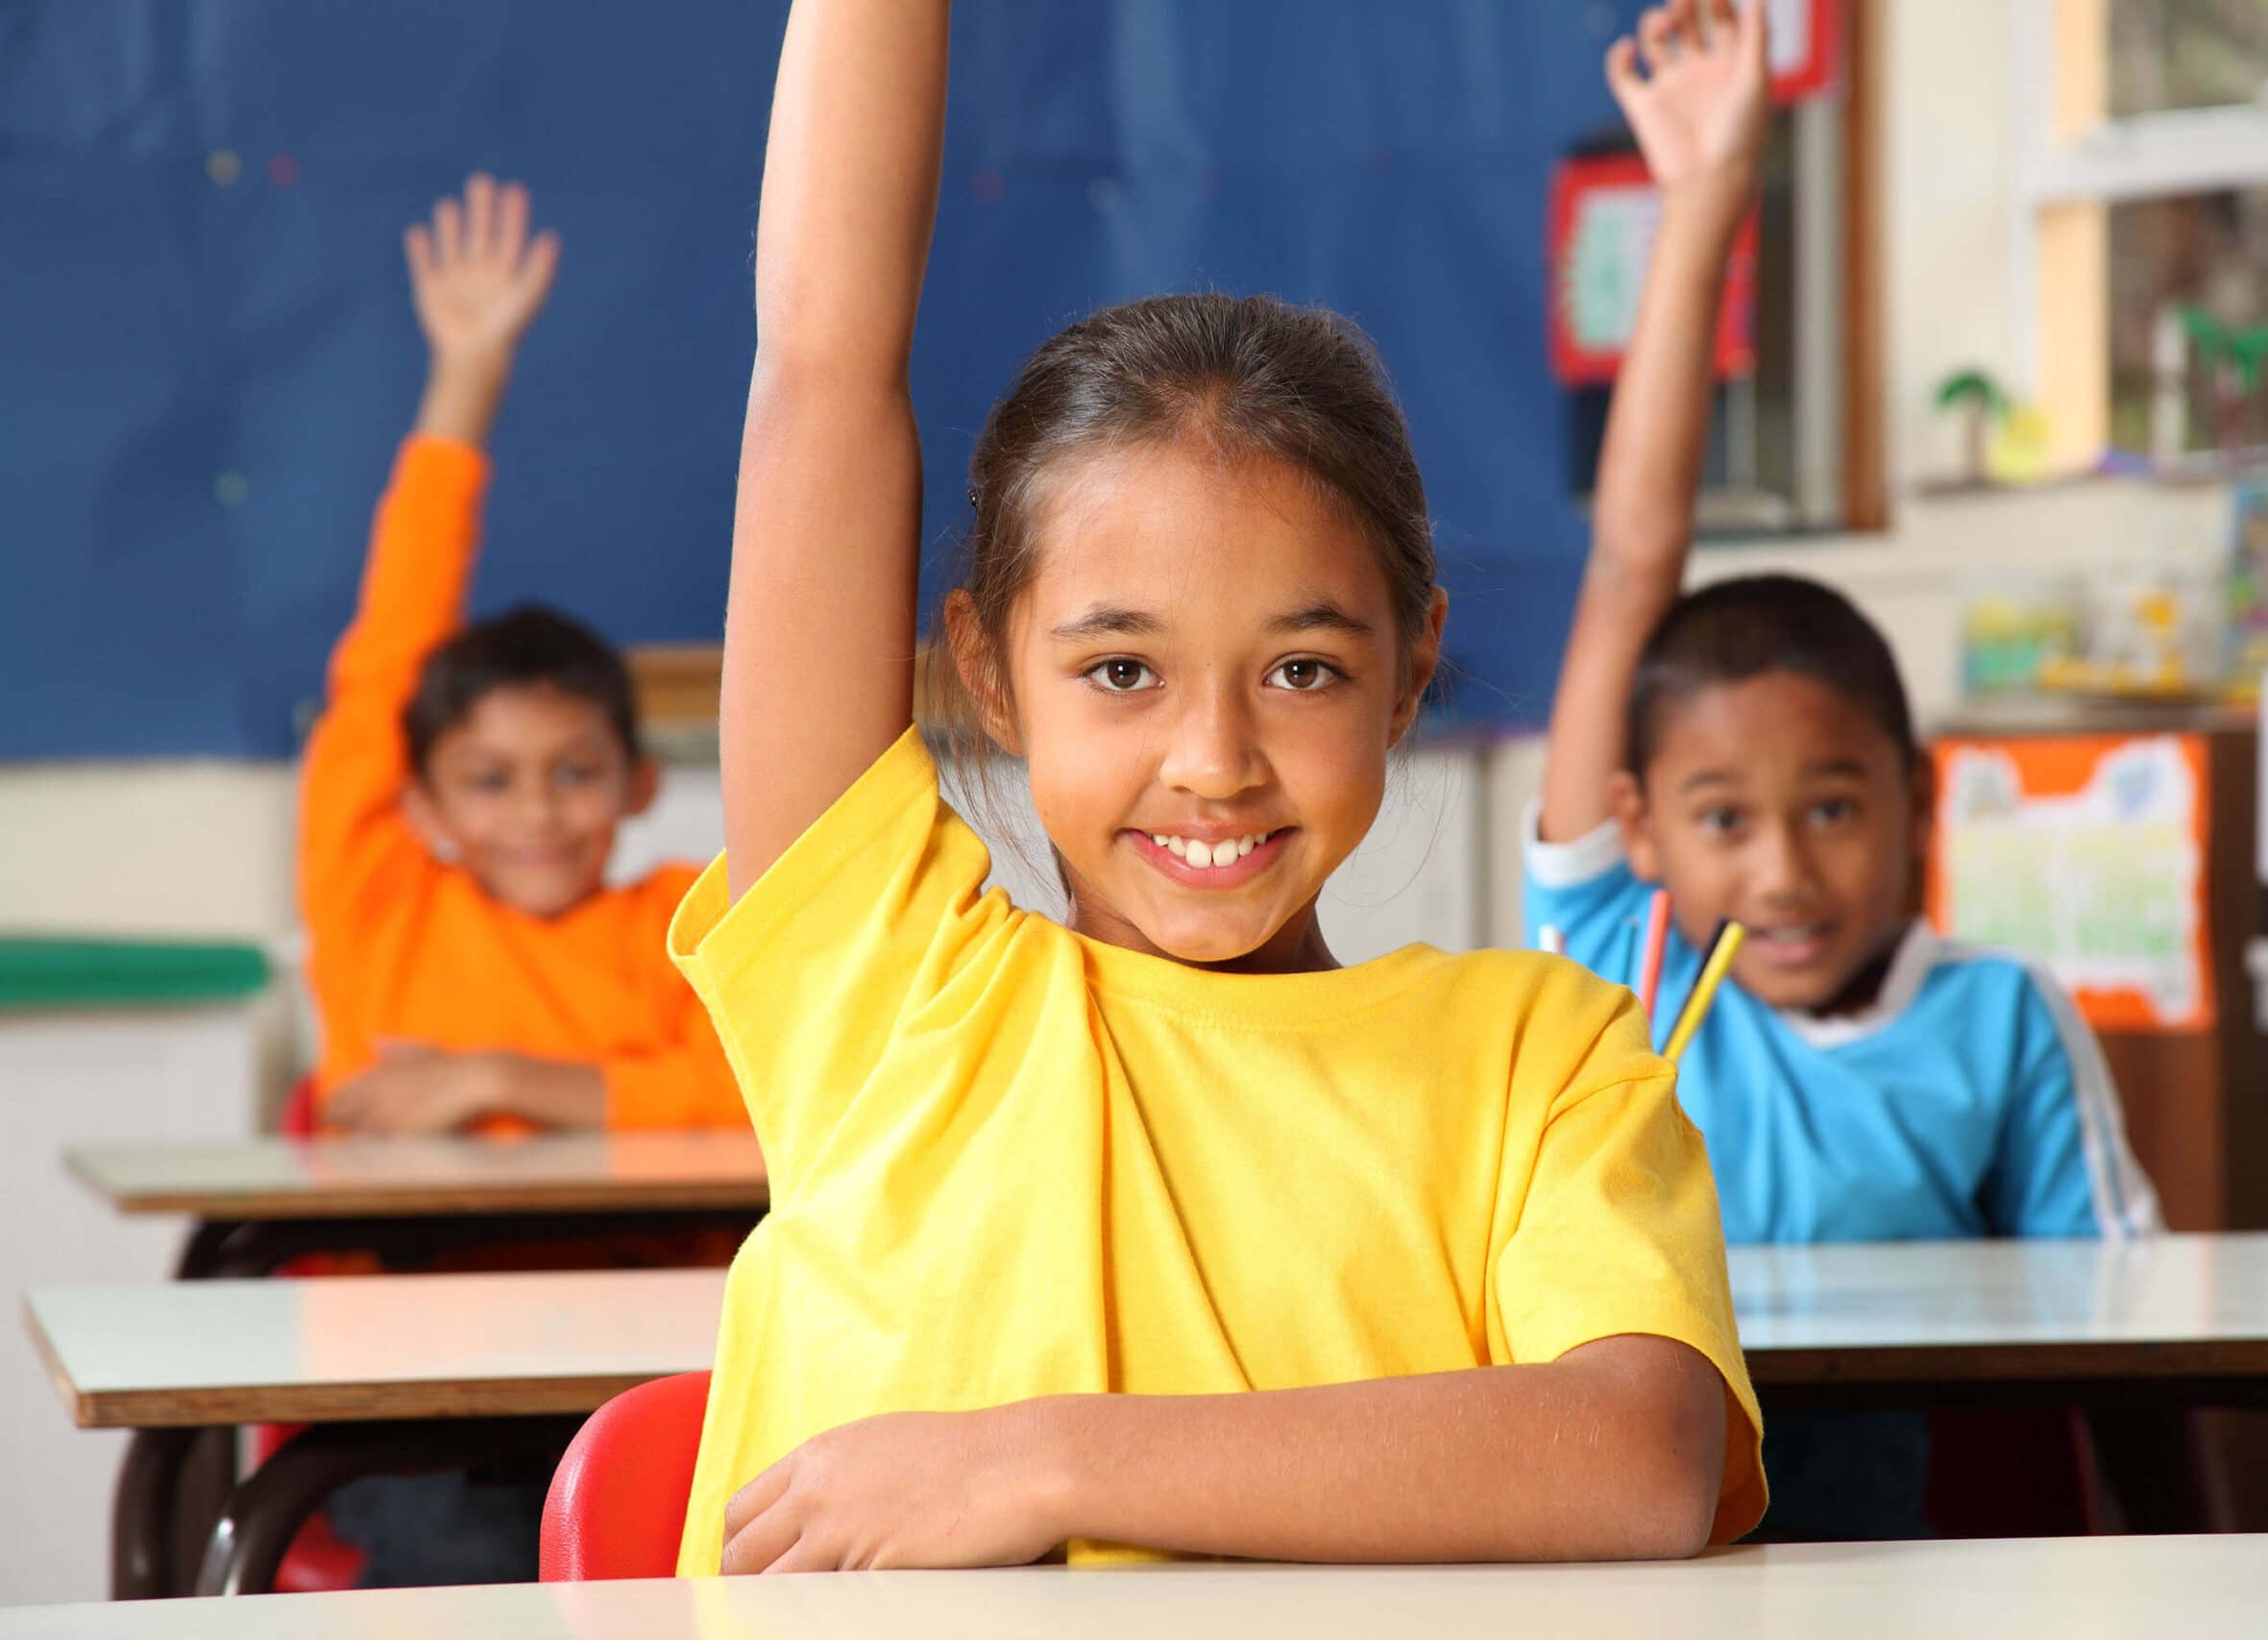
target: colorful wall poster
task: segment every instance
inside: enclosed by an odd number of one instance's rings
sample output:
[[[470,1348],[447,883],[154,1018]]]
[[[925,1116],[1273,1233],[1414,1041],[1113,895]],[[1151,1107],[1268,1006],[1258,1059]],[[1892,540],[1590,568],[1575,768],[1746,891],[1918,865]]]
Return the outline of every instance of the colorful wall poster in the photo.
[[[2206,873],[2208,817],[2206,742],[2193,735],[1954,738],[1937,743],[1938,803],[1928,882],[1928,915],[1940,932],[1965,942],[2008,950],[2043,964],[2073,995],[2089,1021],[2099,1029],[2189,1031],[2210,1027],[2215,1012]]]

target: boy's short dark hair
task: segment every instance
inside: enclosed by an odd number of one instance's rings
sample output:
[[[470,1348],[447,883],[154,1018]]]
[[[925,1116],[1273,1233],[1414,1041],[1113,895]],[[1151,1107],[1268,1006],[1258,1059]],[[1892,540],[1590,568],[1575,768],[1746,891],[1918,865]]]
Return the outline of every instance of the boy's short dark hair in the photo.
[[[1809,677],[1835,688],[1873,719],[1909,761],[1917,754],[1909,703],[1893,655],[1879,630],[1843,596],[1817,582],[1782,574],[1721,580],[1679,598],[1650,636],[1639,661],[1627,710],[1626,744],[1629,769],[1642,777],[1656,751],[1668,709],[1704,688],[1780,671]]]
[[[494,618],[471,624],[427,656],[415,694],[403,713],[402,722],[411,769],[422,778],[433,747],[442,735],[465,721],[482,698],[498,688],[548,687],[597,705],[633,763],[643,754],[629,673],[619,652],[594,630],[548,607],[523,604]]]

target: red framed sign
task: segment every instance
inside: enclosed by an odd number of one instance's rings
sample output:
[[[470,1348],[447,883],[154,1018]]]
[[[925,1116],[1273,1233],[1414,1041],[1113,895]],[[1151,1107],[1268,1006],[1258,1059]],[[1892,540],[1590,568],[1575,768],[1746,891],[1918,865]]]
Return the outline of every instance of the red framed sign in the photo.
[[[1833,89],[1839,79],[1844,18],[1842,0],[1767,0],[1772,86],[1774,98],[1784,105],[1816,97]]]
[[[1553,177],[1549,222],[1549,316],[1550,363],[1557,379],[1568,385],[1592,385],[1614,380],[1632,333],[1661,208],[1660,196],[1641,157],[1630,155],[1564,160]],[[1743,379],[1754,370],[1754,315],[1759,220],[1752,209],[1736,237],[1716,339],[1715,367],[1719,379]]]

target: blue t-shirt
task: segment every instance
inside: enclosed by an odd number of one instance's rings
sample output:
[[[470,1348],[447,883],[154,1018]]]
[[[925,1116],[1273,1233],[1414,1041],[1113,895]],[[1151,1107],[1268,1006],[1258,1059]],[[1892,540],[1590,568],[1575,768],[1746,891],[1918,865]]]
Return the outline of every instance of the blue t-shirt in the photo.
[[[2127,1146],[2120,1106],[2098,1044],[2069,1000],[2049,977],[2015,959],[1957,945],[1915,922],[1895,951],[1875,1004],[1857,1016],[1824,1018],[1772,1009],[1727,981],[1680,1065],[1679,1099],[1708,1142],[1729,1244],[1989,1236],[2133,1235],[2158,1227],[2157,1197]],[[1571,844],[1541,844],[1532,813],[1526,826],[1524,918],[1531,942],[1545,924],[1563,932],[1568,955],[1609,980],[1634,985],[1650,888],[1632,873],[1612,821]],[[1661,1045],[1698,972],[1701,955],[1671,928],[1658,990],[1654,1039]]]

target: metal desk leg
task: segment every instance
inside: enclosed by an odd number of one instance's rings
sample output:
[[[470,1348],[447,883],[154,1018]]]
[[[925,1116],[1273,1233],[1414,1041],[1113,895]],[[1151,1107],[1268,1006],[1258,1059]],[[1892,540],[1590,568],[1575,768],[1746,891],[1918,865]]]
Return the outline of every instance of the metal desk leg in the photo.
[[[183,1464],[203,1432],[196,1429],[157,1429],[134,1431],[118,1478],[113,1507],[110,1597],[116,1600],[164,1598],[182,1592],[175,1551],[179,1482]]]
[[[183,1592],[199,1564],[218,1516],[238,1480],[238,1427],[231,1425],[196,1430],[177,1475],[174,1495],[174,1564],[178,1569],[176,1592]]]
[[[177,1281],[263,1277],[306,1250],[303,1242],[321,1247],[329,1243],[319,1221],[199,1220],[184,1246],[174,1270]]]
[[[193,1592],[201,1596],[268,1592],[287,1548],[305,1521],[335,1491],[354,1481],[377,1475],[413,1475],[471,1469],[500,1458],[554,1460],[582,1423],[580,1416],[372,1422],[312,1426],[287,1443],[233,1490],[213,1530]]]

